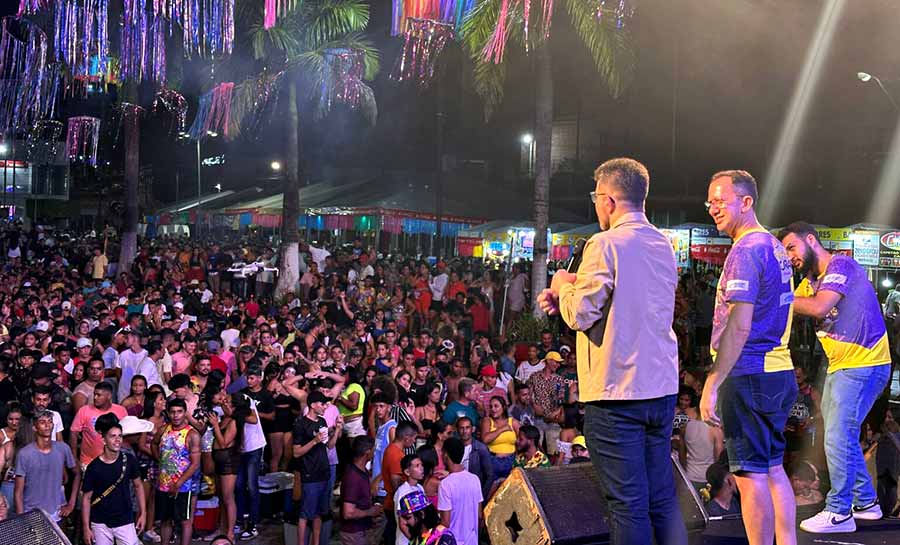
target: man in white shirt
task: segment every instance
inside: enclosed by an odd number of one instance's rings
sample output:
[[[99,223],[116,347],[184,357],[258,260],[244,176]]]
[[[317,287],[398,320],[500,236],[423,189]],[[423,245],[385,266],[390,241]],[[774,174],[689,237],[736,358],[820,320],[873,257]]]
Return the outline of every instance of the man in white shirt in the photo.
[[[445,441],[443,451],[444,462],[449,474],[442,480],[439,488],[438,503],[437,507],[441,518],[441,524],[449,528],[456,538],[458,545],[478,545],[478,532],[483,496],[480,482],[477,476],[465,470],[462,463],[465,448],[462,442],[458,438],[452,437]]]
[[[150,379],[155,379],[155,383],[159,384],[159,379],[155,365],[152,360],[148,361],[147,352],[140,346],[140,337],[137,332],[128,330],[126,340],[129,349],[120,353],[116,361],[116,366],[120,371],[120,375],[117,392],[117,400],[120,402],[130,395],[132,377],[137,374],[143,374],[148,382],[148,387],[151,383]],[[144,373],[153,373],[149,377]]]
[[[312,261],[317,265],[319,271],[324,271],[325,265],[325,259],[332,254],[327,250],[315,247],[311,245],[307,245],[307,248],[311,256]]]
[[[420,483],[424,478],[424,466],[418,454],[408,454],[402,458],[400,465],[406,480],[397,489],[394,495],[394,503],[396,511],[396,518],[398,526],[398,531],[396,534],[396,545],[409,545],[410,534],[406,520],[400,515],[401,499],[408,494],[417,490],[424,494],[424,489]]]
[[[438,262],[436,267],[438,274],[432,277],[429,284],[432,294],[433,301],[438,302],[443,302],[445,297],[447,287],[449,280],[449,278],[445,271],[446,265],[442,262]]]

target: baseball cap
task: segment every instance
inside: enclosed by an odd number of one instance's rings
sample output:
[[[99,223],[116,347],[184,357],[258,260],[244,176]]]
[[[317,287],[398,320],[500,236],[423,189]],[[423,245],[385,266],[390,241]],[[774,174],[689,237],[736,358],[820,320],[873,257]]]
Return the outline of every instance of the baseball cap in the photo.
[[[88,338],[82,337],[80,338],[79,338],[76,344],[76,348],[80,348],[93,346],[92,345],[92,341]]]
[[[151,421],[140,419],[134,416],[129,415],[121,419],[119,423],[122,429],[122,434],[123,436],[141,433],[151,433],[154,429],[154,425]]]
[[[567,345],[562,345],[559,350],[560,353],[564,355],[571,353],[572,349]]]
[[[583,435],[579,435],[574,438],[572,442],[572,446],[573,448],[577,446],[582,448],[587,449],[586,444],[585,438]]]
[[[559,353],[555,351],[551,351],[546,354],[544,359],[546,360],[550,360],[556,362],[562,362],[563,360],[562,356]]]
[[[181,302],[175,302],[173,306],[174,308],[183,310],[184,308],[184,304]]]
[[[487,365],[482,368],[480,372],[480,375],[484,377],[484,376],[495,377],[497,376],[497,372],[495,368],[491,365]]]
[[[401,516],[405,516],[424,510],[428,507],[429,503],[424,493],[420,490],[415,490],[403,496],[399,501],[398,510]]]
[[[445,349],[449,351],[453,350],[455,346],[452,340],[447,339],[443,341],[442,340],[441,346]]]
[[[35,328],[38,331],[46,332],[49,331],[50,327],[48,322],[43,320],[38,322]]]
[[[321,391],[315,390],[308,395],[307,400],[307,404],[310,405],[316,402],[327,403],[328,399]]]
[[[218,352],[220,348],[220,343],[214,340],[210,340],[207,344],[207,349],[211,352]]]
[[[428,361],[424,358],[419,358],[415,360],[414,364],[415,368],[420,368],[429,366],[428,365]]]
[[[68,301],[64,301],[61,306],[63,310],[70,310],[72,306],[72,303]]]

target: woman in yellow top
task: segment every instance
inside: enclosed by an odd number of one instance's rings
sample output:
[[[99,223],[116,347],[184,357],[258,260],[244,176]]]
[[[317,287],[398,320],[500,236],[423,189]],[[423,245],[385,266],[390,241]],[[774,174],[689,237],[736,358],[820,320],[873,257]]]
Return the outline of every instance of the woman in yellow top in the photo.
[[[335,402],[344,420],[342,432],[345,436],[351,439],[358,436],[365,435],[364,422],[363,416],[365,399],[365,390],[353,377],[349,380],[349,384],[342,390],[341,395],[336,398]]]
[[[487,446],[492,455],[492,462],[494,473],[494,478],[500,480],[505,479],[510,473],[514,459],[516,448],[516,440],[519,429],[519,422],[508,415],[506,399],[499,396],[495,396],[490,399],[489,406],[489,416],[481,421],[481,436],[483,441]]]

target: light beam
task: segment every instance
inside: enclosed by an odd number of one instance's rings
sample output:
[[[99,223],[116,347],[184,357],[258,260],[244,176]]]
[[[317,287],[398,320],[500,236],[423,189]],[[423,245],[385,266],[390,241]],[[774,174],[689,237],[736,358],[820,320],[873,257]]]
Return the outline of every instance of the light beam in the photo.
[[[766,186],[765,197],[760,204],[759,216],[762,223],[772,222],[786,184],[786,179],[797,148],[797,143],[833,40],[833,36],[846,3],[845,0],[829,0],[822,10],[812,42],[808,48],[803,68],[796,85],[785,120],[782,126],[776,148],[764,180]]]

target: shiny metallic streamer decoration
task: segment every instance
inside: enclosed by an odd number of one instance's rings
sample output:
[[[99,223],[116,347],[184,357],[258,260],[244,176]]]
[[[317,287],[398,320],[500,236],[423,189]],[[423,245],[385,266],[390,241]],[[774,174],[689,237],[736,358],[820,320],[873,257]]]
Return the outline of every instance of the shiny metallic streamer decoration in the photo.
[[[201,139],[206,137],[208,131],[221,132],[227,139],[231,134],[231,105],[234,82],[223,82],[218,85],[208,92],[200,97],[198,105],[198,110],[189,132],[191,139]]]
[[[66,141],[66,152],[70,162],[81,162],[91,166],[96,166],[101,123],[100,119],[87,116],[76,116],[68,119],[68,125]]]
[[[172,89],[161,89],[155,94],[152,106],[153,112],[157,114],[164,110],[168,112],[172,117],[172,122],[170,128],[170,132],[184,132],[186,125],[186,119],[188,107],[188,103],[184,96]]]
[[[195,55],[206,58],[226,56],[232,54],[234,38],[234,0],[152,0],[152,11],[155,17],[163,16],[170,21],[170,36],[176,23],[182,28],[183,46],[185,56],[190,59]]]
[[[409,30],[409,21],[413,19],[426,19],[451,25],[455,31],[458,31],[466,14],[475,6],[477,0],[392,0],[392,20],[391,35],[396,36],[404,34]]]
[[[25,15],[33,15],[47,8],[49,3],[48,0],[20,0],[17,16],[21,17]]]
[[[36,122],[28,134],[26,147],[26,151],[28,159],[31,163],[40,165],[52,163],[56,157],[57,151],[57,146],[63,130],[63,126],[62,122],[54,120],[41,120]]]
[[[453,41],[455,33],[452,25],[434,20],[407,18],[407,29],[404,35],[404,44],[391,75],[392,79],[400,82],[407,81],[413,81],[423,86],[427,86],[433,76],[438,57],[448,42]]]
[[[364,86],[363,77],[365,70],[364,62],[365,52],[357,49],[341,48],[334,48],[325,50],[322,82],[320,90],[319,109],[321,113],[330,111],[334,102],[341,102],[353,107],[359,106]]]
[[[19,20],[12,17],[4,17],[0,23],[0,132],[7,133],[27,130],[35,122],[52,114],[56,99],[58,71],[47,62],[49,42],[47,36],[41,29],[24,19]]]
[[[62,62],[68,67],[68,74],[73,78],[102,78],[107,72],[109,59],[108,16],[108,0],[83,0],[81,5],[75,0],[56,0],[54,7],[54,47],[57,61]]]

